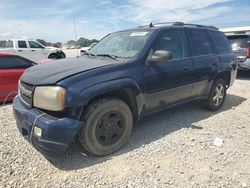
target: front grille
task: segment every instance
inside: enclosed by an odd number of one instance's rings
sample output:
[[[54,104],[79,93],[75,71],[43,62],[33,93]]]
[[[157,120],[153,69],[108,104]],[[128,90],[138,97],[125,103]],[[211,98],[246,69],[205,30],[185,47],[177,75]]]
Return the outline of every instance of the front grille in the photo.
[[[22,101],[27,104],[27,105],[31,107],[32,106],[32,102],[33,94],[34,86],[25,83],[20,81],[19,84],[19,95]]]

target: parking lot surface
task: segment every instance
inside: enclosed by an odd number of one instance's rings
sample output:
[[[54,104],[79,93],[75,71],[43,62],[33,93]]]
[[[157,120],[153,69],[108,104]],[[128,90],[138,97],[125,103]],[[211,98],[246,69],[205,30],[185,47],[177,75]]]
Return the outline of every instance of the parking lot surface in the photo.
[[[217,112],[211,112],[204,109],[199,102],[193,102],[176,107],[154,115],[149,116],[137,123],[128,144],[115,154],[104,157],[98,157],[88,156],[84,154],[80,146],[76,144],[71,148],[64,159],[54,161],[50,161],[45,158],[30,145],[19,133],[16,127],[12,112],[12,105],[8,104],[0,108],[0,125],[1,129],[0,134],[0,187],[250,187],[250,75],[246,74],[238,78],[232,87],[228,91],[228,96],[222,109]],[[221,147],[213,145],[214,138],[224,139]]]

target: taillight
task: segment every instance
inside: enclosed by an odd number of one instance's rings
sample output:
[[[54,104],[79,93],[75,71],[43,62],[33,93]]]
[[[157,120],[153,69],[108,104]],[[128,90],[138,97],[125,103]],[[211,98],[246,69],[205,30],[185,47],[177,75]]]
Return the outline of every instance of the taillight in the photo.
[[[248,49],[247,57],[250,58],[250,47],[246,48]]]

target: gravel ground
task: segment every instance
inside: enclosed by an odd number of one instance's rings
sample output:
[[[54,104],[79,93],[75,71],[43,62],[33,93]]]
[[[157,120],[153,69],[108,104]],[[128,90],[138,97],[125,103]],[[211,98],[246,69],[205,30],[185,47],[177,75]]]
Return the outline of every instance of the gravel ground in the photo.
[[[158,114],[150,116],[140,121],[134,128],[130,141],[123,149],[112,155],[105,157],[96,157],[84,155],[80,146],[76,145],[69,151],[64,159],[52,162],[50,162],[34,149],[19,133],[16,127],[12,112],[12,105],[10,104],[0,108],[1,119],[0,146],[0,187],[186,187],[250,187],[250,88],[250,76],[245,76],[239,78],[229,90],[223,109],[217,112],[210,112],[203,109],[198,102],[191,103],[179,106]],[[213,145],[214,138],[220,138],[224,140],[222,147],[218,147]]]

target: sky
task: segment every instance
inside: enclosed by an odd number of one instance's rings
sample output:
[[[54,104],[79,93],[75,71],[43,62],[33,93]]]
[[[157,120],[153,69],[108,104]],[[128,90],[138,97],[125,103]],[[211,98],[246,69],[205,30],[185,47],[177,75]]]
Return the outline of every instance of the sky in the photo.
[[[74,19],[75,18],[77,38],[82,37],[93,39],[99,39],[112,32],[125,29],[132,28],[152,22],[175,21],[180,21],[190,23],[213,25],[222,28],[245,26],[250,26],[250,0],[0,0],[0,38],[21,38],[25,37],[34,39],[41,38],[51,42],[65,42],[75,38]]]

